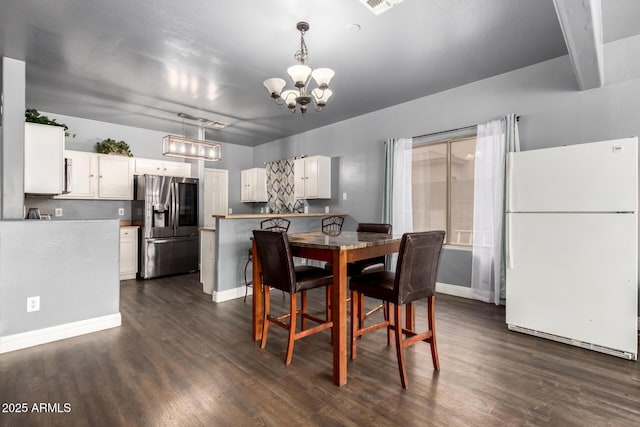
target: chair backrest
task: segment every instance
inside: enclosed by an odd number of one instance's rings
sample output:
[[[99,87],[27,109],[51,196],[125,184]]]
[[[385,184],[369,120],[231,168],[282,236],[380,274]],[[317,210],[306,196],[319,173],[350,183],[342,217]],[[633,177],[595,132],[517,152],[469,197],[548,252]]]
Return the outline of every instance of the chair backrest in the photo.
[[[322,232],[326,234],[332,235],[336,235],[341,232],[344,221],[344,217],[340,216],[330,216],[322,219]]]
[[[359,223],[356,232],[371,232],[388,234],[392,234],[392,224],[376,223]]]
[[[287,235],[285,231],[253,230],[254,239],[256,244],[258,254],[262,268],[262,280],[264,285],[269,286],[291,293],[295,293],[296,278],[292,255]]]
[[[276,217],[272,218],[266,219],[260,222],[261,230],[277,231],[281,231],[288,232],[290,224],[290,220],[283,218]]]
[[[435,293],[435,285],[440,255],[445,235],[445,231],[430,231],[426,232],[405,233],[402,238],[396,270],[394,289],[394,296],[398,305],[402,305],[431,296]]]

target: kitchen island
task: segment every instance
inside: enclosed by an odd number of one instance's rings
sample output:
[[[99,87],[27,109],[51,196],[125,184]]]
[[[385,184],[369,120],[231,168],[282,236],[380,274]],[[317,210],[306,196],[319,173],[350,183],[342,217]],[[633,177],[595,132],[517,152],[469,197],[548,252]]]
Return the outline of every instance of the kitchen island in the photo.
[[[313,231],[321,231],[321,219],[327,216],[336,215],[345,217],[344,229],[354,231],[357,223],[346,213],[334,212],[329,213],[321,212],[321,213],[281,214],[270,213],[264,214],[240,214],[215,216],[216,221],[214,266],[215,274],[212,295],[212,301],[220,302],[245,296],[244,268],[247,261],[251,243],[252,231],[260,228],[260,222],[265,219],[277,217],[285,218],[291,221],[289,233]],[[252,269],[250,265],[247,271],[247,279],[251,280]],[[207,261],[203,258],[203,263]]]

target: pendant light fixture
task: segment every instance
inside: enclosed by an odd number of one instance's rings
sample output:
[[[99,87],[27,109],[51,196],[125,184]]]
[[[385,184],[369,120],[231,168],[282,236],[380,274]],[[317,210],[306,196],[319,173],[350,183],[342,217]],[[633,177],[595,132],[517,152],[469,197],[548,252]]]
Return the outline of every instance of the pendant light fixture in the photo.
[[[304,38],[305,33],[309,30],[309,23],[302,21],[297,23],[297,28],[301,35],[300,42],[300,50],[296,52],[294,56],[299,64],[289,67],[287,71],[293,82],[295,89],[283,90],[286,84],[285,80],[278,78],[271,78],[264,81],[263,83],[271,97],[280,105],[286,105],[294,114],[298,106],[301,113],[304,114],[313,98],[316,111],[321,111],[332,94],[332,92],[328,87],[331,80],[334,76],[335,72],[328,68],[318,68],[314,70],[307,65],[309,53]],[[310,88],[311,80],[315,81],[317,87],[313,89]]]
[[[211,161],[217,161],[221,160],[221,144],[217,142],[191,139],[184,136],[167,135],[162,139],[163,147],[163,156]],[[200,121],[201,133],[204,139],[204,126],[208,124],[217,128],[223,128],[227,126],[222,123],[192,116],[185,113],[179,113],[178,115],[182,120],[182,124],[183,134],[185,134],[184,122],[184,118]]]

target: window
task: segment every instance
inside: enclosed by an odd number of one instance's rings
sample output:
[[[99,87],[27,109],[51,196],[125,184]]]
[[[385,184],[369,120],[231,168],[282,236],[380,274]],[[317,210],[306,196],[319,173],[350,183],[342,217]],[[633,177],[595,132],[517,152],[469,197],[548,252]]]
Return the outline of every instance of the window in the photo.
[[[412,158],[412,185],[413,227],[414,231],[446,230],[446,244],[468,246],[472,245],[474,185],[475,127],[472,135],[467,134],[462,136],[424,140],[416,140],[413,147]]]

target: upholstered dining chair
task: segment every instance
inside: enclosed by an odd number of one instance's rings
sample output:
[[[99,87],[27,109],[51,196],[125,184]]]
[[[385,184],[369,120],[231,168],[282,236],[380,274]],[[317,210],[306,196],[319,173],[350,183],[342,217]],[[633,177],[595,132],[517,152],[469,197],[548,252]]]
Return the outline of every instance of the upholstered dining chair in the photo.
[[[347,264],[347,275],[350,277],[368,273],[385,271],[385,256],[372,258],[353,262]],[[392,225],[385,223],[359,223],[356,230],[358,232],[370,232],[388,234],[392,234]],[[364,298],[359,298],[360,305],[359,316],[359,321],[361,325],[366,318],[384,307],[383,303],[377,306],[368,312],[364,313]],[[324,267],[329,271],[333,270],[333,263],[326,263]],[[330,313],[330,306],[328,311]]]
[[[285,218],[273,217],[261,221],[260,225],[262,230],[276,231],[281,231],[288,232],[290,224],[290,220]],[[252,248],[250,247],[248,251],[248,258],[245,264],[244,269],[245,295],[243,301],[247,302],[246,301],[247,296],[249,287],[253,285],[252,281],[248,280],[247,273],[248,266],[252,263],[253,259]]]
[[[351,298],[351,358],[356,359],[357,337],[382,328],[395,332],[395,342],[399,372],[403,389],[408,387],[404,354],[404,349],[420,341],[424,341],[430,344],[434,369],[439,371],[439,362],[436,344],[434,305],[435,301],[435,284],[441,250],[445,235],[445,231],[431,231],[427,232],[405,233],[402,238],[395,272],[376,272],[352,277],[350,282]],[[366,327],[358,323],[360,306],[359,300],[363,295],[381,300],[388,305],[388,315],[382,322]],[[402,328],[402,307],[422,299],[427,299],[427,331],[419,333],[415,331],[415,324],[409,329]]]
[[[330,287],[333,282],[333,274],[321,268],[304,265],[294,267],[293,258],[286,232],[274,232],[263,230],[254,230],[253,233],[260,262],[262,266],[262,281],[264,297],[264,315],[261,348],[265,348],[270,324],[275,324],[289,330],[289,335],[287,349],[285,357],[285,365],[290,365],[295,341],[312,334],[320,332],[333,326],[331,321],[318,318],[307,313],[307,291],[313,289],[321,287]],[[290,294],[290,310],[288,314],[276,318],[270,314],[270,287],[279,289]],[[306,328],[306,319],[319,323],[314,327]],[[297,294],[301,294],[301,309],[297,310]],[[297,331],[297,316],[301,317],[301,331]]]
[[[344,221],[344,217],[335,215],[334,216],[330,216],[323,218],[321,223],[322,225],[322,232],[328,235],[339,235],[342,230],[342,228]]]

